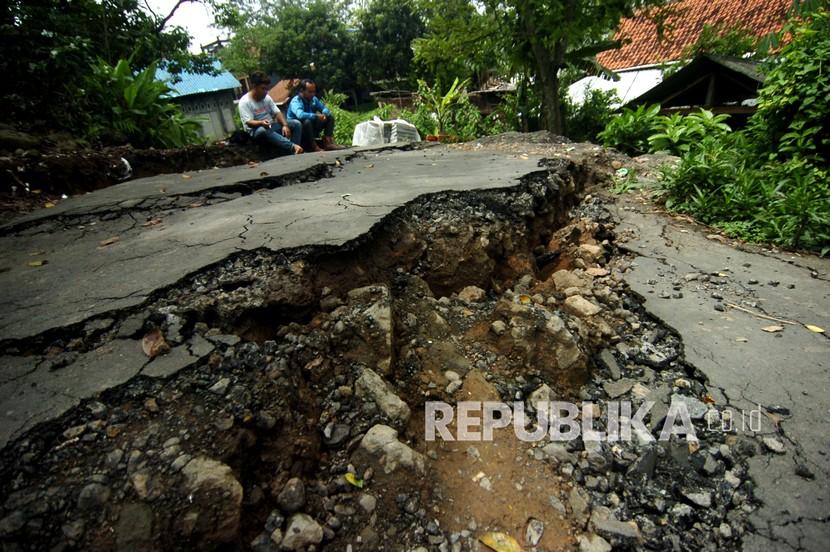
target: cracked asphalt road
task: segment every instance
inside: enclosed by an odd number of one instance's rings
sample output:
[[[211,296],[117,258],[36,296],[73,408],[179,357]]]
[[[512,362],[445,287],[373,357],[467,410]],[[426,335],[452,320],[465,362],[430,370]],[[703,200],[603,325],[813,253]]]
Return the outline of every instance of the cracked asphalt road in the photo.
[[[337,152],[280,159],[250,166],[136,180],[63,202],[56,208],[32,213],[0,228],[0,342],[13,343],[136,305],[188,275],[239,252],[261,248],[280,250],[315,245],[342,245],[367,233],[378,220],[418,196],[439,191],[508,187],[535,170],[541,156],[452,150],[438,147],[400,152],[392,149]],[[784,455],[758,454],[749,464],[763,506],[750,515],[755,529],[743,537],[744,550],[825,550],[829,539],[828,518],[830,495],[830,338],[806,330],[804,323],[830,329],[830,262],[812,257],[744,251],[706,236],[699,228],[653,212],[653,207],[618,199],[615,212],[621,244],[636,256],[626,279],[633,290],[644,298],[647,309],[677,331],[684,341],[687,361],[707,376],[714,401],[741,411],[764,408],[760,436],[776,434],[786,444]],[[81,354],[68,368],[55,371],[47,363],[33,364],[24,356],[0,357],[0,446],[38,422],[56,417],[82,400],[133,378],[148,366],[141,352],[117,339],[107,346]],[[186,343],[169,356],[176,369],[200,358],[199,343]],[[779,323],[754,313],[786,321],[781,332],[767,333],[760,328]],[[694,274],[713,276],[715,284],[685,277]],[[164,375],[166,367],[154,361],[151,375]],[[45,266],[29,267],[31,260],[48,260]]]
[[[757,485],[755,492],[764,505],[749,517],[755,529],[744,537],[744,550],[751,551],[764,549],[826,551],[830,528],[830,337],[806,330],[805,323],[830,330],[830,262],[811,256],[744,251],[724,242],[707,238],[705,232],[683,221],[654,213],[651,205],[638,205],[620,200],[616,212],[618,234],[629,233],[630,239],[623,245],[636,255],[633,269],[625,275],[630,287],[644,298],[646,308],[682,335],[687,359],[710,379],[710,391],[717,403],[730,405],[738,413],[763,408],[760,436],[777,434],[787,448],[783,455],[758,455],[750,460],[750,473]],[[693,274],[711,274],[721,285],[703,285]],[[780,324],[784,331],[768,333],[761,328]],[[794,323],[782,323],[752,315],[748,311]],[[719,303],[725,307],[723,313],[714,307]],[[753,433],[746,418],[746,433]],[[739,413],[735,419],[737,425],[742,424]]]
[[[0,341],[23,339],[82,321],[90,317],[140,304],[154,291],[173,284],[190,273],[221,260],[234,252],[263,248],[278,250],[317,245],[341,245],[364,234],[381,218],[419,195],[440,191],[514,186],[520,177],[537,170],[538,157],[501,156],[472,152],[448,152],[444,147],[409,151],[383,150],[282,158],[252,167],[208,170],[184,180],[181,175],[158,176],[126,183],[65,202],[55,209],[37,212],[0,228],[0,249]],[[269,189],[266,179],[295,178],[304,172],[318,170],[321,162],[328,165],[333,177]],[[206,204],[198,197],[219,190],[237,189],[243,184],[256,190],[251,194]],[[175,204],[148,212],[133,213],[129,210],[148,199]],[[27,264],[34,259],[49,261],[45,266],[33,268]],[[260,189],[252,180],[261,180]],[[102,246],[116,236],[118,240]]]
[[[235,253],[260,248],[282,250],[318,245],[341,245],[366,234],[383,217],[418,196],[441,191],[507,187],[516,185],[521,177],[538,170],[539,157],[472,152],[451,152],[443,146],[405,151],[393,148],[367,149],[282,158],[253,166],[211,170],[184,175],[165,175],[128,182],[63,202],[58,207],[29,214],[0,228],[0,343],[13,344],[96,317],[142,304],[156,292]],[[0,446],[38,422],[54,418],[93,394],[120,384],[140,373],[146,361],[140,351],[120,349],[116,340],[114,348],[90,351],[72,363],[73,369],[53,372],[46,366],[31,367],[24,357],[5,357],[1,362],[6,369],[0,388]],[[49,261],[41,267],[28,266],[33,259]]]

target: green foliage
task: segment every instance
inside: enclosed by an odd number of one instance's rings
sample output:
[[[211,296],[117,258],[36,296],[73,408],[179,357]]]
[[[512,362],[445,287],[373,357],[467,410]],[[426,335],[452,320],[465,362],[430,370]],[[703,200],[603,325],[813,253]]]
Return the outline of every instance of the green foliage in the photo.
[[[633,170],[624,167],[617,170],[612,178],[613,184],[611,188],[612,193],[619,194],[625,194],[640,189],[642,186],[634,170]]]
[[[152,64],[142,71],[134,74],[128,61],[122,59],[114,67],[103,60],[99,60],[86,80],[87,98],[99,111],[95,113],[95,122],[89,130],[90,137],[109,136],[111,140],[117,141],[116,136],[124,137],[136,147],[180,147],[200,141],[197,131],[199,124],[184,117],[176,104],[164,97],[171,91],[165,84],[155,80],[156,65]]]
[[[650,146],[648,140],[650,136],[656,132],[658,128],[660,105],[640,105],[634,110],[625,107],[620,114],[613,117],[608,123],[605,129],[597,135],[604,145],[618,149],[630,155],[638,155],[649,151]]]
[[[438,83],[450,83],[456,78],[467,79],[477,87],[483,86],[489,77],[509,74],[511,70],[509,56],[505,51],[505,39],[498,20],[491,11],[478,10],[471,0],[418,0],[418,5],[427,22],[425,33],[412,42],[416,72],[422,79]]]
[[[413,52],[409,44],[424,33],[425,27],[414,0],[372,0],[365,10],[359,10],[356,15],[357,24],[356,47],[358,81],[366,87],[372,83],[387,84],[391,87],[399,87],[402,82],[411,81]]]
[[[144,69],[157,59],[165,59],[172,73],[183,69],[206,72],[212,71],[211,60],[206,56],[188,54],[189,36],[182,28],[162,28],[162,19],[141,8],[139,0],[36,0],[3,2],[0,6],[0,35],[0,71],[5,76],[0,85],[0,118],[15,123],[25,122],[27,130],[60,126],[76,133],[90,123],[87,114],[76,106],[86,98],[82,85],[100,57],[112,65],[124,58],[130,58],[135,69]]]
[[[591,88],[586,86],[583,102],[579,105],[572,104],[568,96],[564,93],[565,117],[565,135],[574,141],[587,142],[596,141],[598,136],[605,128],[613,116],[612,105],[618,104],[619,100],[614,90],[605,91]]]
[[[830,249],[830,180],[827,175],[830,164],[830,80],[826,69],[830,59],[830,11],[812,13],[801,28],[795,29],[793,40],[783,48],[779,57],[772,66],[758,97],[758,108],[745,131],[730,133],[723,128],[718,133],[715,118],[706,123],[716,131],[708,131],[702,140],[685,142],[680,163],[676,168],[664,171],[662,184],[666,197],[666,205],[671,209],[692,214],[705,222],[719,226],[732,235],[745,239],[771,242],[787,247],[808,247],[826,254]],[[653,146],[665,145],[667,138],[653,136],[651,142]]]
[[[417,65],[431,80],[446,83],[456,77],[469,78],[479,87],[492,75],[511,76],[521,74],[535,86],[543,119],[548,129],[561,134],[563,130],[560,94],[562,71],[569,67],[582,71],[603,72],[593,56],[600,51],[617,46],[615,42],[608,40],[622,17],[632,14],[635,8],[660,3],[665,0],[630,0],[608,1],[563,0],[421,0],[421,4],[429,15],[426,36],[413,42]],[[525,121],[531,106],[522,104]]]
[[[452,121],[454,129],[458,130],[459,116],[461,116],[460,124],[466,127],[471,124],[470,109],[464,106],[463,100],[468,100],[463,88],[469,83],[468,79],[460,82],[457,77],[446,93],[441,92],[440,84],[436,83],[431,87],[423,80],[418,80],[418,90],[416,104],[434,114],[436,124],[433,134],[443,134],[447,129],[448,124]]]
[[[656,121],[656,128],[657,132],[648,137],[651,152],[666,152],[678,156],[688,153],[706,137],[718,137],[732,130],[724,121],[728,119],[728,115],[724,114],[715,115],[707,109],[685,115],[675,113],[669,116],[659,116]]]
[[[750,59],[755,59],[760,57],[758,50],[760,38],[752,31],[744,27],[726,27],[721,23],[712,24],[706,23],[696,41],[684,48],[680,55],[680,61],[664,67],[662,72],[664,78],[676,72],[698,55],[707,54],[722,56],[729,56],[745,58],[748,53]]]
[[[684,155],[676,168],[663,170],[662,184],[666,197],[666,206],[672,210],[691,214],[706,223],[719,226],[739,238],[757,241],[767,241],[788,247],[822,248],[830,244],[830,187],[827,173],[798,158],[784,163],[758,164],[746,139],[746,133],[735,133],[727,137],[707,137],[700,145]]]
[[[758,141],[762,151],[769,152],[776,160],[783,161],[795,158],[803,158],[820,167],[829,168],[830,159],[830,70],[830,11],[824,10],[813,15],[810,23],[796,30],[793,40],[784,47],[779,57],[773,62],[758,97],[758,109],[751,122],[751,131]]]
[[[253,8],[227,8],[220,22],[235,33],[228,46],[219,56],[231,71],[244,75],[256,69],[286,77],[312,78],[316,81],[319,89],[349,90],[354,88],[356,81],[354,40],[345,23],[348,19],[348,11],[343,3],[324,0],[312,0],[303,2],[285,1],[263,2]]]

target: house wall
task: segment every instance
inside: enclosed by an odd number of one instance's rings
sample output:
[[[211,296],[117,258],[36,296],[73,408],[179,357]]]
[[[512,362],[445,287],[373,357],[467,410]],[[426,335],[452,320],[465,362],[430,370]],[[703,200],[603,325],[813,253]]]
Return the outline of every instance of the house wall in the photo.
[[[201,125],[201,136],[214,140],[223,140],[236,129],[235,124],[234,111],[236,107],[234,102],[236,94],[231,89],[209,93],[188,95],[177,100],[184,114],[189,118],[197,120]]]

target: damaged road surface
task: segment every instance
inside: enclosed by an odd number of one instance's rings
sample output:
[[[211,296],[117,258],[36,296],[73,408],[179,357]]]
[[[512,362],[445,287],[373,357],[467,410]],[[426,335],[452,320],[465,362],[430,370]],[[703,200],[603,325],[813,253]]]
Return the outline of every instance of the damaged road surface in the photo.
[[[81,196],[0,227],[0,482],[0,539],[4,550],[388,550],[392,551],[547,550],[822,550],[827,534],[828,338],[803,326],[830,327],[826,262],[742,252],[604,191],[614,165],[632,160],[587,144],[559,144],[542,135],[507,135],[461,146],[348,151],[288,158],[247,166],[141,179]],[[605,433],[637,416],[617,404],[647,411],[628,439],[521,439],[512,428],[496,429],[492,440],[461,440],[461,419],[445,424],[453,439],[428,439],[425,424],[439,402],[457,414],[461,402],[503,401],[528,413],[525,433],[536,429],[536,413],[552,400],[573,403],[575,420]],[[693,433],[656,440],[677,409],[687,414]],[[738,426],[741,411],[763,416],[761,429]],[[755,327],[774,324],[787,328],[770,332]]]

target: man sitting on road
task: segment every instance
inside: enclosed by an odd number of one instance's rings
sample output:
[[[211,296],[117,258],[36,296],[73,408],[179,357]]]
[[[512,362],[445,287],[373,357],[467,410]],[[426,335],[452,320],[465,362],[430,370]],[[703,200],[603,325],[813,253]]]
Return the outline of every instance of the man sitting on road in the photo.
[[[316,152],[323,151],[317,144],[316,137],[320,131],[324,131],[323,143],[325,150],[336,150],[341,148],[333,143],[333,135],[335,122],[330,110],[316,96],[316,85],[311,79],[303,79],[300,83],[297,95],[291,100],[287,112],[289,120],[298,120],[302,125],[303,147],[307,150]]]
[[[270,79],[264,72],[256,71],[250,75],[252,89],[239,100],[238,105],[239,115],[244,126],[255,142],[267,143],[283,154],[298,154],[304,151],[300,145],[302,137],[302,130],[300,122],[286,119],[269,95]],[[277,131],[274,122],[279,123],[281,128]]]

